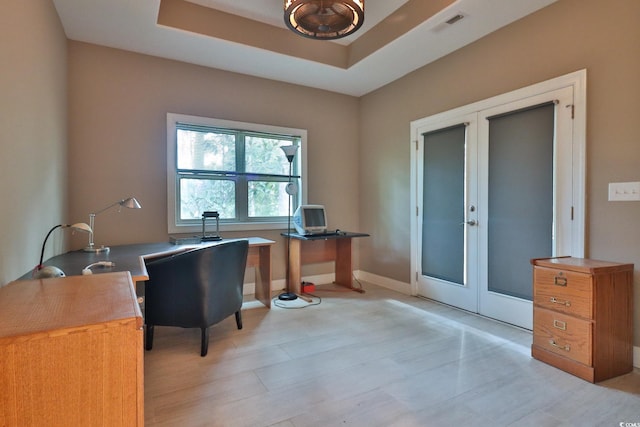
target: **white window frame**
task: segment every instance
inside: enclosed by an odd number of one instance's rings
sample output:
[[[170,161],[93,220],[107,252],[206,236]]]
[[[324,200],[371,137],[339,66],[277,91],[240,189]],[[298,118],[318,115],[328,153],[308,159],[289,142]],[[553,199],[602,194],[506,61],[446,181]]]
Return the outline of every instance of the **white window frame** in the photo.
[[[185,123],[218,128],[239,129],[249,131],[286,135],[295,135],[300,137],[300,148],[297,153],[298,169],[293,171],[293,175],[300,176],[299,200],[301,204],[305,204],[307,199],[307,156],[306,152],[307,140],[307,131],[303,129],[276,126],[243,122],[172,113],[167,113],[167,206],[168,234],[193,233],[202,232],[201,225],[178,225],[176,219],[176,185],[177,173],[176,169],[177,123]],[[226,222],[220,224],[220,231],[241,231],[286,229],[287,223],[286,219],[263,222]]]

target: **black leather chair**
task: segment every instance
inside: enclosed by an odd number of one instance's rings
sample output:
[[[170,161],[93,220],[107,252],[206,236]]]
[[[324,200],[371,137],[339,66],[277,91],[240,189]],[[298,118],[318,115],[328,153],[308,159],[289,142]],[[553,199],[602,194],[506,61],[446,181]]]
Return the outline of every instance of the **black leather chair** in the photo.
[[[206,356],[208,348],[209,327],[221,321],[234,313],[238,329],[242,329],[241,309],[243,298],[243,284],[248,252],[248,240],[237,240],[192,250],[166,257],[146,261],[149,278],[145,285],[145,298],[146,350],[151,350],[153,344],[154,326],[176,326],[186,328],[200,328],[202,336],[201,341],[201,356]]]

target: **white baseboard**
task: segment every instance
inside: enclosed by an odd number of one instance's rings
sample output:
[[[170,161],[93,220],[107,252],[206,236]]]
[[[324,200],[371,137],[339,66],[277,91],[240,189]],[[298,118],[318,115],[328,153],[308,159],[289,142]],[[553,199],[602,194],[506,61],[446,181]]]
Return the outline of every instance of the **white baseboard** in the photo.
[[[285,279],[279,279],[277,280],[272,280],[271,287],[272,292],[276,291],[280,291],[284,290],[286,283]],[[249,283],[244,283],[243,288],[243,295],[255,295],[255,282],[251,282]]]
[[[253,283],[244,283],[243,288],[243,295],[254,295],[255,293],[255,282],[251,282]]]
[[[301,279],[304,281],[309,282],[317,284],[323,284],[332,283],[335,279],[335,273],[330,273],[328,274],[317,275],[311,276],[306,276]],[[283,291],[286,286],[286,281],[283,277],[283,279],[272,280],[271,287],[271,292],[276,292]],[[243,295],[255,295],[255,282],[251,282],[249,283],[245,283],[243,287]]]
[[[306,282],[312,283],[316,285],[329,284],[334,282],[335,280],[335,274],[333,273],[330,273],[326,274],[322,274],[318,275],[306,276],[302,277],[302,280]]]
[[[357,280],[361,280],[380,286],[408,295],[411,295],[411,285],[381,276],[376,275],[358,270],[354,270],[353,274]],[[326,274],[303,277],[301,280],[319,285],[333,283],[335,279],[335,274],[331,273],[330,274]],[[282,280],[282,289],[285,285],[284,280]]]
[[[379,286],[399,292],[406,295],[411,295],[411,284],[402,282],[396,280],[366,272],[362,271],[358,271],[356,275],[357,278]]]

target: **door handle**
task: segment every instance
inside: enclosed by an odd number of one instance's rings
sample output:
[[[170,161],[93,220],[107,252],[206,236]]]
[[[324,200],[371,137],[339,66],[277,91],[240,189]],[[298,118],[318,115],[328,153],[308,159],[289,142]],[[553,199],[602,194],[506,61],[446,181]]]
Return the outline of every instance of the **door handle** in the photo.
[[[475,220],[468,220],[462,223],[461,224],[461,225],[465,225],[465,224],[470,226],[474,226],[478,224],[477,223]]]

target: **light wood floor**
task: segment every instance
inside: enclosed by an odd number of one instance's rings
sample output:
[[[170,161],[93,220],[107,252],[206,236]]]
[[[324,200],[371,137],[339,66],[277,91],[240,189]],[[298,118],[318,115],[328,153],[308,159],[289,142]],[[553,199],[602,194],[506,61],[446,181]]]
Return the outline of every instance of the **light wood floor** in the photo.
[[[418,298],[407,296],[365,283],[366,293],[318,291],[323,303],[302,309],[262,308],[251,302],[243,309],[244,329],[237,331],[233,316],[212,328],[208,357],[199,357],[199,330],[156,327],[154,349],[145,353],[145,420],[147,426],[447,426],[619,426],[623,423],[640,423],[640,375],[638,371],[594,385],[530,358],[531,333]]]

